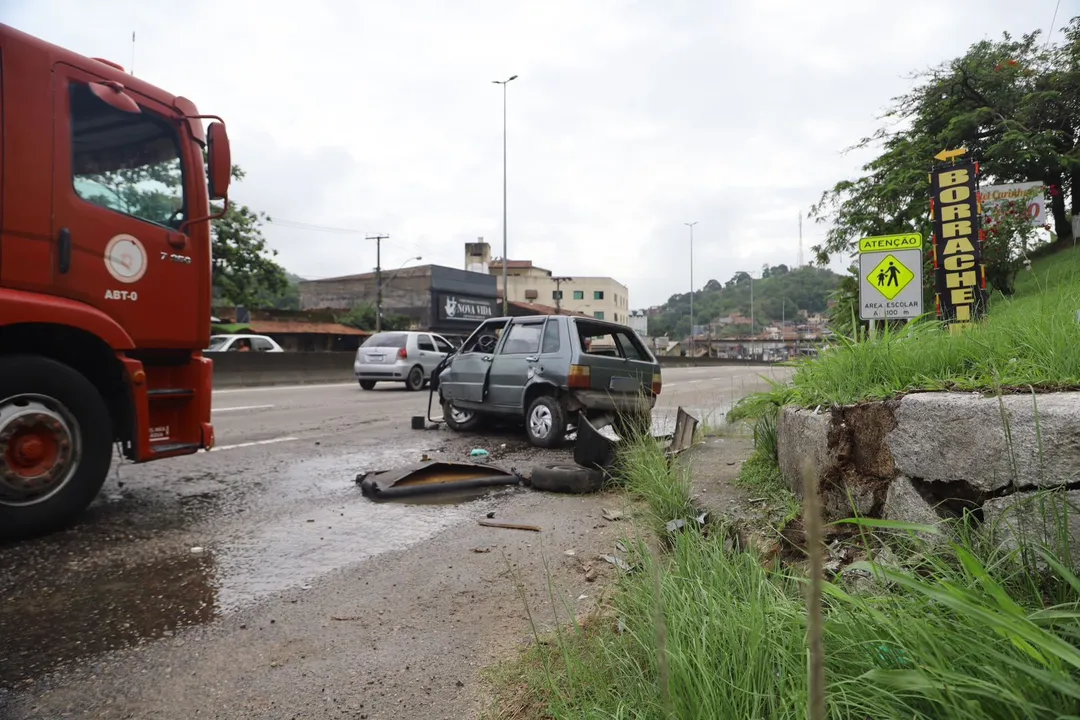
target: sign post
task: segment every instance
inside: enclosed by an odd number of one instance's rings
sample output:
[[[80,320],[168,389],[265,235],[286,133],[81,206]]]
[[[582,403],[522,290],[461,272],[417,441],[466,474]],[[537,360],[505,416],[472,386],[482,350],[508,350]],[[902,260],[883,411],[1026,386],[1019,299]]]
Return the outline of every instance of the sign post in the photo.
[[[979,200],[978,183],[979,164],[971,160],[956,161],[967,153],[966,148],[940,151],[934,158],[939,161],[930,174],[931,194],[930,205],[933,229],[936,312],[938,317],[956,329],[985,315],[988,301],[985,270],[982,254],[981,204]]]
[[[919,232],[864,238],[859,241],[860,287],[860,319],[870,321],[872,329],[878,320],[910,319],[923,314],[923,260],[922,248],[923,238]]]

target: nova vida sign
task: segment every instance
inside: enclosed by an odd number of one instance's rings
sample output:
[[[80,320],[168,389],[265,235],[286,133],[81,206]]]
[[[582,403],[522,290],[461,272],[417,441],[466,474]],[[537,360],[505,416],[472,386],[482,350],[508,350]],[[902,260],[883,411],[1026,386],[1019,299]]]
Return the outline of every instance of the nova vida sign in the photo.
[[[494,316],[494,300],[489,299],[464,297],[450,294],[443,294],[438,297],[438,314],[440,319],[455,321],[484,321]]]

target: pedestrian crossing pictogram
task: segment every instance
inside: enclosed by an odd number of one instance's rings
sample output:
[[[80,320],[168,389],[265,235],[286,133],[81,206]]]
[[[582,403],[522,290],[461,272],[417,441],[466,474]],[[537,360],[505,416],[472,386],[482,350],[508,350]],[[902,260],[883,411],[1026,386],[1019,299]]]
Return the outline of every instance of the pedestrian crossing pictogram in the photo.
[[[867,279],[872,286],[888,300],[892,300],[915,278],[915,274],[890,253],[871,271]]]

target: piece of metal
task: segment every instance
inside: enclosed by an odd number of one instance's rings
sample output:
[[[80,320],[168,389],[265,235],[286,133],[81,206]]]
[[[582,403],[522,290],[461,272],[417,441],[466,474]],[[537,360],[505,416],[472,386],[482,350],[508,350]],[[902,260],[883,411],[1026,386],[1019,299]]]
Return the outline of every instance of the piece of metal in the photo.
[[[680,406],[677,411],[675,428],[670,441],[665,451],[667,455],[672,456],[682,452],[692,446],[694,438],[699,421],[688,413]]]
[[[485,463],[439,461],[413,464],[390,470],[364,472],[357,475],[356,480],[364,496],[373,500],[390,499],[418,495],[478,488],[520,484],[524,480],[519,474]]]
[[[619,441],[605,436],[599,430],[613,423],[613,418],[608,415],[599,416],[591,421],[582,413],[577,420],[577,436],[574,452],[574,461],[580,466],[608,470],[616,463]],[[653,436],[657,439],[667,439],[668,443],[665,447],[665,455],[672,457],[684,451],[692,446],[699,421],[680,406],[677,411],[675,427],[672,434],[664,436]]]
[[[23,394],[11,397],[0,402],[0,504],[15,506],[27,506],[45,501],[61,490],[71,479],[77,469],[81,453],[79,426],[76,420],[58,400],[42,395]]]

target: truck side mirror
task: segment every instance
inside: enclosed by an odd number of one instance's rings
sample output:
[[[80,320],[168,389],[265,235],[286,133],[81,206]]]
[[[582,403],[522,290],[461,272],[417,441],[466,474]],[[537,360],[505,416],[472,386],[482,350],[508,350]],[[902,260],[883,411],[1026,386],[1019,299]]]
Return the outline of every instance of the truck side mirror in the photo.
[[[226,199],[231,179],[232,170],[230,146],[224,123],[213,122],[209,125],[207,133],[208,155],[208,185],[210,199],[215,200]]]

